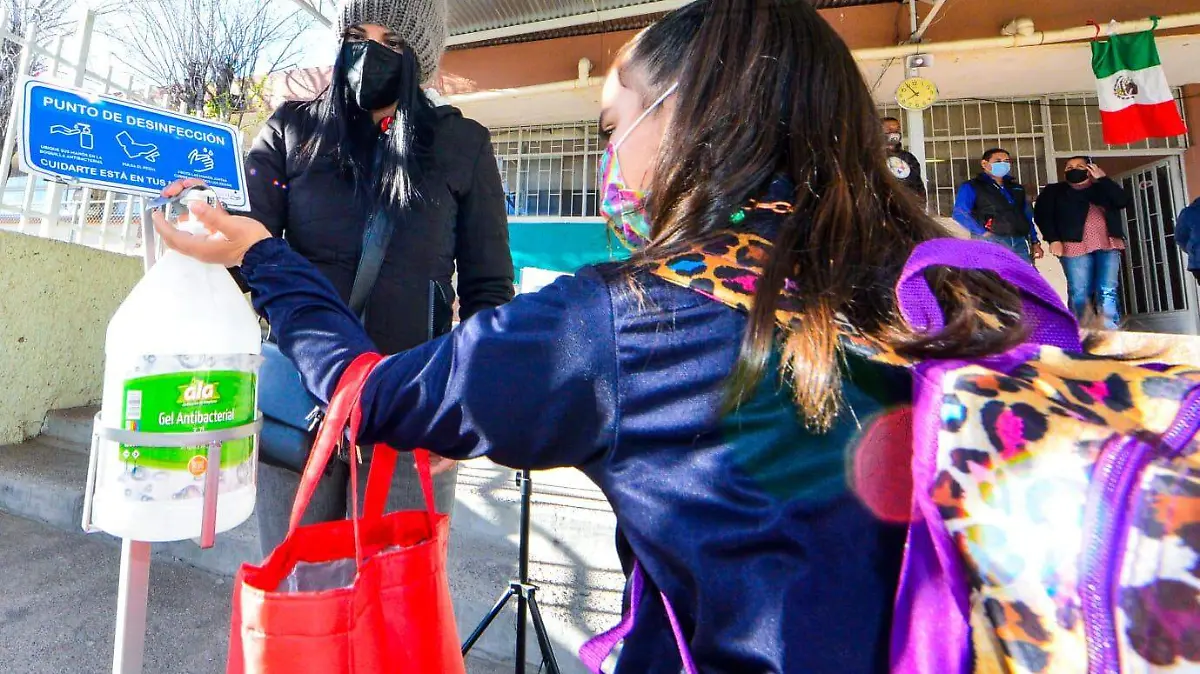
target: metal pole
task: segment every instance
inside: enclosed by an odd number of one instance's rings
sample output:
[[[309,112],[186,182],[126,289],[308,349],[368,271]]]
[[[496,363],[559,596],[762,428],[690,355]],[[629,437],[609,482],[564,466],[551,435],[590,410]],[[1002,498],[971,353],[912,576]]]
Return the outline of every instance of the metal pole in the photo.
[[[927,180],[926,152],[924,112],[909,110],[906,113],[906,134],[908,138],[909,150],[915,157],[922,168],[922,178]]]
[[[3,138],[0,144],[0,188],[6,185],[9,177],[19,126],[19,121],[23,116],[23,88],[21,80],[29,74],[34,52],[33,47],[36,39],[37,24],[30,22],[26,27],[25,38],[17,68],[14,74],[14,80],[11,84],[13,92],[12,105]],[[0,199],[2,199],[3,190],[0,190]],[[32,181],[33,177],[29,175],[28,180]]]
[[[1028,47],[1070,42],[1086,42],[1094,37],[1094,28],[1090,26],[1081,26],[1062,30],[1045,32],[1037,31],[1030,35],[1020,35],[918,44],[905,44],[889,47],[857,49],[852,52],[855,59],[862,61],[873,61],[904,57],[917,54],[956,53],[985,50]],[[1159,20],[1157,30],[1162,31],[1177,28],[1185,28],[1200,25],[1200,10],[1187,13],[1165,16]],[[1126,34],[1151,30],[1154,26],[1154,21],[1147,19],[1120,22],[1113,34]]]
[[[77,50],[74,55],[73,64],[75,69],[72,84],[76,87],[81,87],[86,80],[86,63],[91,44],[96,17],[94,11],[84,5],[83,14],[79,21]],[[45,238],[53,238],[60,221],[63,183],[53,182],[45,198],[46,214],[41,224],[40,235]],[[61,51],[58,49],[51,75],[56,75]]]
[[[519,538],[519,556],[518,579],[523,588],[529,584],[529,544],[530,538],[532,485],[530,471],[525,470],[519,473],[521,500],[521,514]],[[526,636],[529,602],[524,590],[518,596],[515,657],[516,661],[516,674],[524,674],[526,661]]]
[[[909,143],[909,150],[917,160],[922,170],[922,179],[927,180],[924,116],[922,111],[906,110],[905,130]],[[910,41],[917,42],[921,41],[925,26],[918,27],[918,18],[916,5],[917,0],[910,0]],[[916,76],[919,72],[914,69],[908,72],[908,76]]]
[[[144,655],[150,569],[151,543],[123,539],[122,545],[119,581],[115,645],[112,674],[141,674]]]
[[[123,539],[120,563],[116,630],[112,674],[141,674],[144,658],[151,548],[151,543]],[[150,213],[148,208],[143,215],[145,255],[143,268],[148,272],[155,262],[153,225],[149,219]]]

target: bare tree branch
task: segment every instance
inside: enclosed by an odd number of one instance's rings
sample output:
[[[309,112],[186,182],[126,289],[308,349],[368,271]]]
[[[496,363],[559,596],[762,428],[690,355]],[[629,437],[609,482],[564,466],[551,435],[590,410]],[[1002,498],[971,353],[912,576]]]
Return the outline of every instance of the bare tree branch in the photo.
[[[0,7],[4,8],[7,19],[6,25],[0,27],[9,33],[23,38],[32,24],[36,26],[35,39],[44,46],[57,38],[69,35],[73,29],[78,16],[75,0],[0,0]],[[21,76],[31,73],[17,73],[23,49],[20,43],[0,38],[0,136],[7,129],[18,82]],[[39,57],[31,60],[32,72],[39,72],[45,61]],[[107,2],[97,8],[102,11],[108,9]]]
[[[286,11],[280,3],[237,0],[129,0],[124,25],[111,34],[128,48],[121,60],[167,94],[171,106],[186,104],[189,109],[223,117],[240,113],[251,103],[265,76],[294,65],[300,52],[297,38],[314,23],[312,18],[297,10]]]

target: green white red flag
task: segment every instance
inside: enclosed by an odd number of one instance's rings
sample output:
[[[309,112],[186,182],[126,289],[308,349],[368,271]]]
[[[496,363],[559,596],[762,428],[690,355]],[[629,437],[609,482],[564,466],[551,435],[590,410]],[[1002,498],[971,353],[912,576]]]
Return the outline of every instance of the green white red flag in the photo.
[[[1150,138],[1172,137],[1185,134],[1187,130],[1160,61],[1153,30],[1139,33],[1111,36],[1106,42],[1092,42],[1092,64],[1096,79],[1105,142],[1111,145],[1121,145],[1138,142]]]

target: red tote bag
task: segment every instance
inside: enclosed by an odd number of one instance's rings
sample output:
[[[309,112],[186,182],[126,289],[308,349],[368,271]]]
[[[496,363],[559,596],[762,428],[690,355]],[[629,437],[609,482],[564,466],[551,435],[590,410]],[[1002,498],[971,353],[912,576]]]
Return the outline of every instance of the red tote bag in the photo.
[[[449,517],[435,512],[428,451],[414,452],[426,504],[425,511],[384,513],[384,504],[398,458],[398,452],[384,445],[375,446],[362,516],[358,517],[356,462],[350,461],[353,519],[307,526],[298,525],[348,423],[351,441],[357,438],[361,413],[358,402],[367,377],[383,357],[370,353],[357,359],[342,377],[312,451],[293,508],[288,536],[260,566],[243,565],[236,576],[227,674],[370,674],[401,672],[419,674],[465,674],[446,572]]]

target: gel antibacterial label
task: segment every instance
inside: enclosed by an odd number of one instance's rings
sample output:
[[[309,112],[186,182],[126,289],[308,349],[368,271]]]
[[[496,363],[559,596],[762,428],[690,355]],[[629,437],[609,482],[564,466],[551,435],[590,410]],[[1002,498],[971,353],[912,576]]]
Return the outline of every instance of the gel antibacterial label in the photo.
[[[150,357],[143,369],[161,372],[127,379],[124,387],[122,428],[145,433],[187,433],[222,430],[253,423],[256,412],[256,377],[250,369],[203,369],[162,372],[163,369],[185,365],[189,357]],[[120,461],[124,468],[122,479],[126,486],[125,498],[142,501],[173,500],[201,497],[204,476],[208,469],[208,447],[159,447],[119,445]],[[254,451],[254,437],[223,442],[221,456],[221,492],[238,488],[250,482]]]

